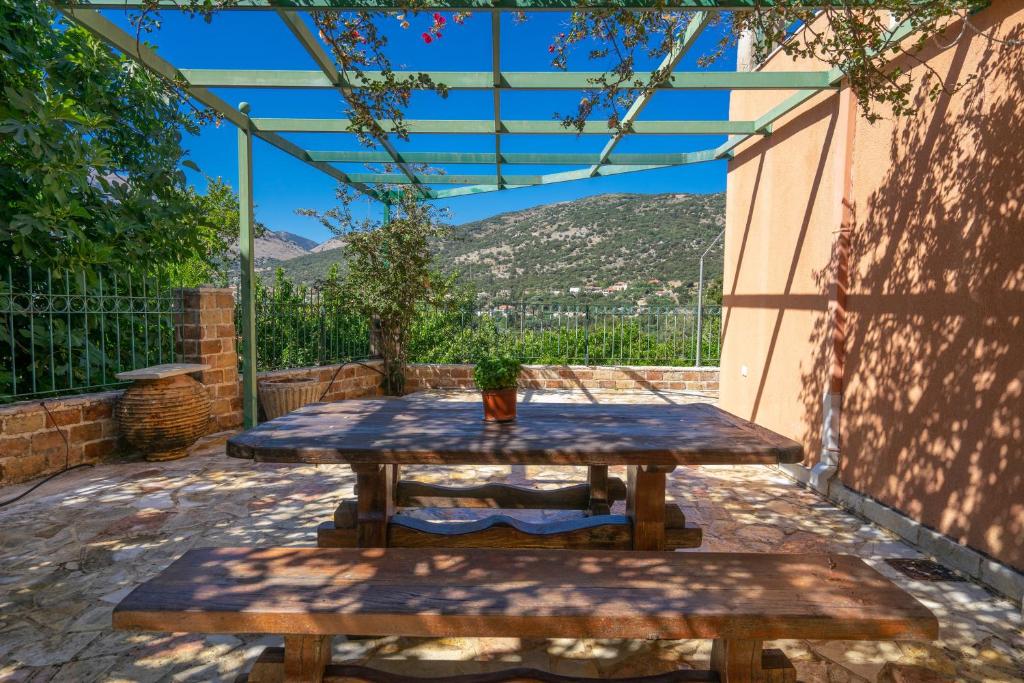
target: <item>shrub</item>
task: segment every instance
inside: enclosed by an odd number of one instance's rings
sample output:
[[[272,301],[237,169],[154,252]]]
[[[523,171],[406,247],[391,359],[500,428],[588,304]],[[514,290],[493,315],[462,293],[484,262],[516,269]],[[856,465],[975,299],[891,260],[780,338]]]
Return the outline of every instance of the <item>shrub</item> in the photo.
[[[489,357],[479,360],[474,368],[473,375],[476,384],[482,391],[491,390],[512,389],[516,387],[521,364],[518,360],[505,357]]]

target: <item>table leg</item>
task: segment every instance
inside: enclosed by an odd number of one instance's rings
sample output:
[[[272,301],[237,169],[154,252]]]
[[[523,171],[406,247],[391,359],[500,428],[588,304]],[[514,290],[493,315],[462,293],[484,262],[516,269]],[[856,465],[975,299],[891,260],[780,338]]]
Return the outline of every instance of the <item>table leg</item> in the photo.
[[[395,468],[389,465],[373,464],[352,465],[357,477],[357,547],[386,547],[389,521],[394,512],[394,480]]]
[[[715,639],[712,644],[711,661],[711,669],[719,674],[721,683],[796,683],[796,670],[781,650],[763,650],[763,641],[746,639]]]
[[[610,514],[608,465],[592,465],[588,467],[589,501],[588,509],[590,515],[605,515]]]
[[[675,467],[642,466],[630,465],[627,469],[627,498],[626,502],[627,514],[632,522],[633,544],[634,550],[664,550],[666,546],[665,514],[666,492],[666,474]]]
[[[286,635],[284,639],[285,643],[284,651],[283,676],[284,681],[294,681],[298,683],[321,683],[324,678],[325,667],[330,663],[332,650],[331,645],[332,637],[319,635]]]

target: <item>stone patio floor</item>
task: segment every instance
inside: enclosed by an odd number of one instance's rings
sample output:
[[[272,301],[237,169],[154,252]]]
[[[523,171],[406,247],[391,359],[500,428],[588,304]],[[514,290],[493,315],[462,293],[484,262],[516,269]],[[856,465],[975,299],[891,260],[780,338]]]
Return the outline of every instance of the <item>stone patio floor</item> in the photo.
[[[226,458],[221,437],[201,441],[187,459],[169,463],[119,462],[71,472],[47,484],[23,500],[0,510],[0,681],[230,681],[249,666],[264,645],[277,643],[274,638],[114,632],[110,627],[111,610],[134,586],[154,575],[189,548],[205,546],[265,545],[315,545],[315,524],[329,517],[339,498],[352,496],[354,477],[347,466],[277,466]],[[940,618],[941,638],[934,643],[776,641],[794,662],[800,681],[1024,681],[1024,638],[1019,608],[972,582],[927,582],[910,580],[884,563],[884,558],[920,556],[892,534],[841,511],[817,495],[797,486],[772,467],[680,467],[670,478],[669,496],[683,507],[688,520],[705,528],[703,551],[829,552],[858,554],[915,595]],[[407,674],[464,673],[527,665],[569,675],[639,676],[675,668],[706,668],[709,641],[650,642],[495,639],[380,639],[349,641],[339,638],[334,659],[351,659]],[[441,483],[532,480],[546,487],[583,479],[584,469],[486,466],[456,468],[404,468],[402,473]],[[710,399],[689,394],[526,392],[521,401],[687,402]],[[466,395],[417,394],[402,400],[454,400]],[[0,490],[5,501],[26,487]]]

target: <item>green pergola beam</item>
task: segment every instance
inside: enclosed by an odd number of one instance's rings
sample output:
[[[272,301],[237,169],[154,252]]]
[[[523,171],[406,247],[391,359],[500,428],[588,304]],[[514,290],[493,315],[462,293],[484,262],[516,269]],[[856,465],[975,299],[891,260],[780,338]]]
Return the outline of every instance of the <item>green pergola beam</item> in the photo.
[[[161,57],[149,47],[138,42],[135,36],[130,35],[105,18],[100,13],[90,9],[68,9],[63,12],[70,19],[90,32],[100,40],[116,48],[159,76],[171,81],[180,81],[181,74],[171,63]],[[298,146],[273,132],[253,130],[253,135],[341,182],[350,184],[359,191],[375,199],[379,199],[375,190],[361,183],[350,183],[348,175],[329,164],[313,160]],[[205,88],[191,86],[186,89],[190,96],[203,105],[210,108],[238,127],[247,127],[251,121],[243,113]]]
[[[706,150],[698,152],[674,153],[612,153],[606,160],[607,164],[624,166],[677,165],[709,160],[714,151]],[[502,152],[499,157],[502,165],[582,165],[591,166],[599,162],[599,153],[518,153]],[[402,162],[434,165],[445,164],[469,164],[494,165],[497,161],[495,153],[445,152],[399,152]],[[314,161],[344,163],[385,163],[391,160],[387,153],[362,151],[324,151],[306,150],[307,155]]]
[[[670,51],[665,57],[656,71],[671,72],[678,63],[688,51],[702,31],[710,22],[713,15],[704,11],[695,13],[686,26],[681,36],[676,39]],[[596,175],[598,170],[625,135],[625,130],[634,130],[638,118],[650,100],[653,95],[653,91],[645,91],[638,96],[621,119],[623,130],[616,132],[606,144],[600,153],[598,162],[590,170],[590,176]]]
[[[512,90],[586,90],[594,87],[595,81],[603,76],[604,72],[519,72],[499,71],[496,86],[493,72],[395,71],[395,77],[404,80],[415,79],[421,72],[436,82],[443,83],[451,90],[489,90],[494,88]],[[831,89],[838,87],[831,81],[830,71],[756,72],[681,72],[672,74],[666,82],[657,86],[658,90],[744,90]],[[181,73],[190,84],[201,87],[220,88],[332,89],[336,87],[324,72],[309,70],[257,70],[181,69]],[[381,72],[367,72],[364,80],[339,73],[339,82],[343,87],[356,88],[381,82]],[[423,87],[418,80],[414,80],[415,87]]]
[[[457,188],[436,190],[435,199],[447,199],[460,196],[497,191],[503,189],[511,189],[530,185],[515,185],[516,180],[520,178],[527,179],[531,176],[504,176],[506,184],[500,187],[494,182],[495,178],[491,178],[492,182],[472,185]],[[589,168],[580,170],[546,174],[539,176],[540,182],[535,184],[545,185],[583,179],[593,177]],[[679,164],[638,166],[609,165],[601,166],[597,175],[602,176],[641,171],[667,168]],[[715,149],[702,150],[704,151],[689,153],[692,159],[685,163],[695,163],[718,160]]]
[[[456,174],[420,175],[417,181],[427,184],[445,185],[449,184],[470,185],[476,188],[485,188],[466,192],[470,188],[457,188],[463,192],[451,190],[440,190],[436,192],[436,198],[442,198],[488,191],[490,186],[500,190],[499,185],[509,187],[523,187],[564,182],[592,177],[591,168],[536,175],[503,175],[499,184],[497,175],[485,174]],[[686,154],[686,158],[678,163],[666,164],[628,165],[605,164],[600,167],[596,175],[605,176],[640,171],[661,169],[679,165],[705,162],[716,160],[714,148]],[[369,183],[396,184],[406,184],[410,181],[399,174],[351,174],[354,180]]]
[[[808,0],[801,2],[789,0],[534,0],[427,0],[415,8],[421,11],[451,10],[566,11],[582,9],[629,9],[639,11],[693,10],[724,11],[750,11],[756,8],[778,5],[808,9],[861,7],[872,8],[884,8],[884,0]],[[227,8],[242,10],[281,9],[287,11],[345,10],[408,11],[408,3],[401,0],[236,0]],[[147,8],[166,10],[185,10],[188,6],[176,0],[61,0],[59,7],[74,6],[95,9],[124,9],[137,10]]]
[[[492,120],[405,120],[405,125],[410,134],[524,134],[574,134],[576,130],[564,128],[560,121],[538,120],[502,120],[500,130],[496,131]],[[758,130],[755,121],[692,120],[688,121],[638,121],[633,124],[631,134],[640,135],[698,135],[753,134],[767,132]],[[259,131],[274,132],[343,133],[351,131],[351,122],[347,119],[301,118],[253,118],[253,123]],[[609,129],[604,121],[593,121],[586,124],[582,134],[609,135]],[[393,132],[393,124],[389,121],[379,121],[381,127],[388,132]]]
[[[500,40],[501,12],[493,11],[491,15],[492,59],[492,85],[493,121],[495,129],[499,129],[501,125],[501,90],[497,87],[501,82]],[[494,135],[495,153],[495,172],[497,185],[500,187],[504,184],[502,174],[501,135]]]
[[[791,95],[767,112],[755,120],[755,134],[769,132],[776,121],[794,110],[815,96],[820,90],[801,90]],[[899,43],[913,32],[915,27],[910,19],[906,19],[901,22],[890,32],[887,42],[892,43]],[[751,138],[752,134],[739,134],[731,137],[716,149],[716,154],[720,158],[732,153],[733,149]],[[838,87],[845,75],[845,71],[841,68],[833,68],[826,73],[831,87]],[[876,51],[868,50],[868,57],[873,56]]]
[[[341,73],[337,69],[333,59],[307,25],[301,16],[297,14],[278,11],[278,16],[290,31],[320,68],[324,76],[332,83],[334,88],[344,97],[351,89],[342,83]],[[397,151],[391,143],[385,136],[373,135],[374,138],[391,158],[391,161],[397,165],[399,169],[413,184],[417,184],[414,171],[406,164],[401,162],[398,157]],[[421,193],[425,196],[430,197],[430,188],[421,188]]]
[[[504,185],[522,187],[548,184],[591,177],[589,168],[581,170],[539,175],[504,175],[502,179]],[[430,175],[422,174],[417,177],[417,183],[440,185],[498,185],[498,177],[494,174],[444,174]],[[349,176],[355,181],[371,184],[406,185],[412,182],[402,174],[384,173],[354,173]],[[624,169],[606,166],[601,168],[614,170],[600,175],[613,175],[617,173],[668,167],[662,165],[640,166],[630,166]]]
[[[418,174],[417,183],[439,185],[496,184],[497,184],[497,175],[491,174]],[[349,175],[356,181],[374,184],[403,185],[411,184],[410,180],[401,174],[387,173],[354,173]],[[509,185],[528,186],[544,184],[542,175],[506,175],[504,177]]]

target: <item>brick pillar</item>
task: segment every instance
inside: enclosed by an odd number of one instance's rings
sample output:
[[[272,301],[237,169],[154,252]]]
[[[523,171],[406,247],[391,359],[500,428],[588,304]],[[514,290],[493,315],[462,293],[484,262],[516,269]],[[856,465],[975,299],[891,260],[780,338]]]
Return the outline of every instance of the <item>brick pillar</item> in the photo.
[[[242,422],[242,400],[238,369],[233,290],[229,288],[200,287],[180,290],[182,309],[176,320],[176,334],[177,350],[183,362],[209,364],[211,369],[198,374],[197,378],[208,388],[212,402],[210,432],[239,428]]]

